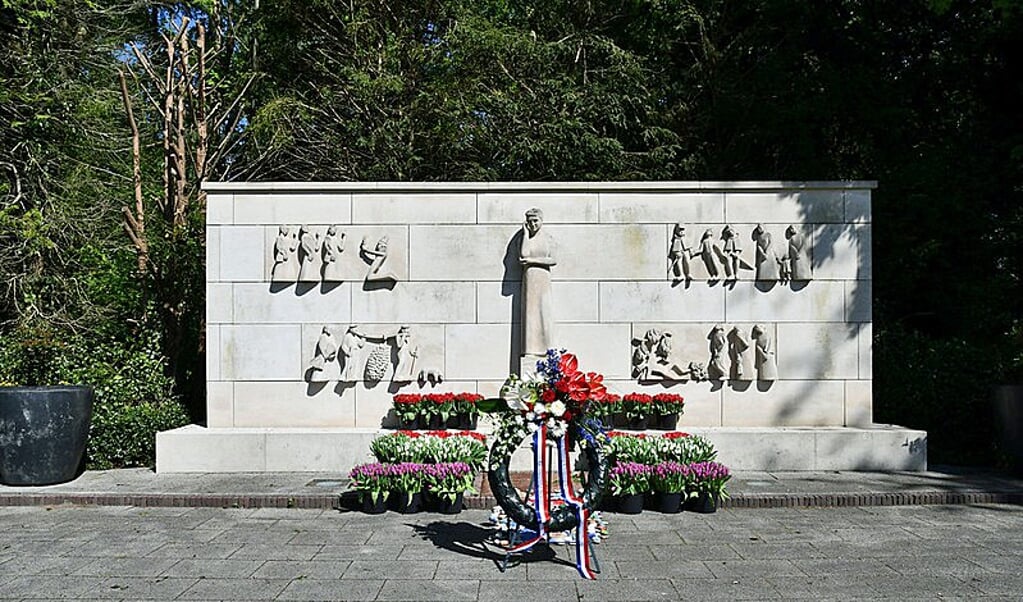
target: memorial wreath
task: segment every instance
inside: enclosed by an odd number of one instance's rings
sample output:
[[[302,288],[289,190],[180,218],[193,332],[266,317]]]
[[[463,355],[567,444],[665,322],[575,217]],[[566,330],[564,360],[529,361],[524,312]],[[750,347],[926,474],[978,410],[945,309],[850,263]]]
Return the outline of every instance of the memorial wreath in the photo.
[[[549,349],[544,357],[537,362],[535,374],[522,377],[512,375],[501,389],[500,397],[479,402],[480,411],[495,415],[496,423],[488,467],[488,481],[498,503],[515,523],[530,530],[534,536],[510,546],[509,553],[520,553],[547,539],[549,533],[575,528],[576,563],[580,576],[594,578],[587,532],[589,514],[599,503],[607,483],[608,465],[601,448],[606,438],[601,421],[587,414],[588,404],[600,402],[607,394],[602,375],[579,371],[577,358],[564,350]],[[509,459],[526,438],[532,438],[533,474],[530,493],[524,501],[510,481]],[[572,444],[577,444],[585,461],[586,475],[583,493],[577,494],[573,485],[569,452]],[[550,453],[557,457],[557,472],[562,505],[552,507],[547,474]],[[531,496],[535,506],[527,504]]]

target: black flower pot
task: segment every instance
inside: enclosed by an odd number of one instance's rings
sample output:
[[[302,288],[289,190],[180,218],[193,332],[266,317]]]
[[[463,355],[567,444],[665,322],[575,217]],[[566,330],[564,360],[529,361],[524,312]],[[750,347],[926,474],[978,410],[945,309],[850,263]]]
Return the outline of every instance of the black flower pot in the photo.
[[[670,414],[666,415],[658,415],[657,428],[660,430],[673,431],[677,428],[678,418],[678,414]]]
[[[428,419],[427,428],[430,430],[441,430],[445,428],[445,420],[438,414],[431,414]]]
[[[617,511],[623,514],[639,514],[642,512],[644,505],[644,493],[639,493],[637,494],[630,494],[618,496]]]
[[[433,511],[443,514],[457,514],[461,512],[463,505],[463,493],[459,492],[453,500],[446,496],[430,494],[430,506]]]
[[[474,414],[463,414],[459,415],[459,419],[460,419],[458,427],[462,430],[476,430],[478,423],[478,414],[472,413]]]
[[[374,501],[373,496],[368,493],[363,493],[361,501],[361,511],[367,514],[381,514],[385,513],[388,507],[388,503],[386,497],[382,494],[377,496]]]
[[[629,424],[629,428],[632,430],[647,430],[649,426],[649,419],[647,416],[643,416],[630,419]]]
[[[399,425],[400,429],[405,430],[416,430],[420,428],[420,416],[416,416],[411,419],[399,418]]]
[[[52,387],[0,387],[0,482],[9,485],[35,486],[55,484],[70,481],[76,477],[81,467],[86,446],[92,410],[93,392],[91,388],[82,386],[56,386]]]
[[[697,496],[688,498],[685,503],[685,510],[693,512],[707,514],[716,512],[718,503],[717,495],[709,492],[700,492]]]
[[[418,492],[392,491],[389,497],[389,505],[392,510],[401,514],[412,514],[420,512],[423,507],[423,494]]]
[[[680,492],[658,492],[655,497],[655,505],[654,509],[659,512],[667,514],[673,514],[681,512],[684,493]]]

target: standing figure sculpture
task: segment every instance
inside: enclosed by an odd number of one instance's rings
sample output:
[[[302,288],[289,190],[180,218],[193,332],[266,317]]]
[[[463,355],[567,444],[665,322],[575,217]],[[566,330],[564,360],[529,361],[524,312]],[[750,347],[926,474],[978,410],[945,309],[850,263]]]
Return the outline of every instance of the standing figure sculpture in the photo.
[[[542,211],[537,208],[530,208],[525,214],[525,221],[522,233],[519,259],[522,270],[521,291],[522,351],[523,355],[544,355],[548,349],[553,347],[554,332],[553,302],[551,291],[551,269],[556,263],[554,256],[554,242],[548,233],[542,231],[543,219]]]
[[[758,380],[763,381],[775,381],[778,377],[775,345],[773,339],[762,326],[758,324],[753,327],[752,336],[755,342],[756,354],[755,360]]]
[[[322,280],[325,282],[337,282],[343,280],[340,259],[344,250],[346,234],[344,232],[338,233],[338,227],[332,224],[327,231],[322,246]]]
[[[701,238],[700,247],[700,255],[703,261],[710,280],[718,280],[720,276],[719,258],[721,254],[720,250],[715,244],[712,230],[707,229]]]
[[[764,229],[762,225],[758,224],[752,233],[751,238],[756,242],[756,256],[755,260],[756,276],[756,280],[761,281],[775,282],[779,280],[780,276],[780,263],[773,247],[773,243],[771,235]]]
[[[728,333],[729,355],[731,362],[731,369],[730,376],[731,380],[740,381],[749,381],[754,379],[754,372],[753,363],[751,359],[750,344],[743,332],[736,326]]]
[[[308,226],[304,225],[300,229],[299,240],[300,244],[299,249],[298,256],[301,267],[298,277],[299,281],[315,281],[319,280],[319,275],[315,261],[319,254],[321,242],[319,234],[310,230]]]
[[[668,256],[669,264],[668,274],[673,284],[691,280],[690,261],[693,255],[688,243],[686,239],[685,228],[681,223],[676,223],[673,230],[672,238]]]
[[[298,276],[298,267],[296,253],[298,246],[296,234],[291,226],[281,225],[273,247],[274,263],[271,273],[271,282],[294,282]]]
[[[340,351],[344,360],[344,364],[341,375],[340,380],[347,383],[353,383],[359,380],[359,363],[361,351],[365,344],[363,340],[357,333],[358,326],[352,324],[348,328],[342,339],[340,346]]]
[[[727,373],[727,369],[725,357],[726,349],[726,339],[724,327],[719,324],[714,326],[708,337],[709,343],[710,358],[707,367],[707,376],[709,380],[725,380]]]
[[[811,280],[811,274],[809,250],[805,235],[797,229],[794,225],[789,225],[784,234],[788,240],[788,251],[787,255],[788,271],[788,279],[792,281],[807,281]]]
[[[397,281],[398,277],[391,269],[388,259],[388,247],[389,239],[386,235],[379,239],[374,249],[369,249],[366,244],[366,238],[364,237],[361,244],[360,250],[365,260],[369,261],[370,265],[365,281],[368,282],[376,282],[393,283]]]
[[[397,352],[397,363],[392,378],[392,382],[401,383],[415,381],[416,373],[416,364],[419,353],[419,348],[412,333],[410,326],[402,325],[395,336],[395,344]]]
[[[324,326],[317,341],[313,359],[310,364],[310,382],[324,382],[324,370],[328,364],[333,362],[337,359],[338,345],[336,340],[329,327]]]
[[[721,234],[721,238],[724,242],[723,247],[723,251],[726,276],[727,279],[734,280],[738,278],[739,269],[754,269],[741,257],[742,249],[739,245],[739,240],[738,233],[734,227],[730,225],[726,225]]]

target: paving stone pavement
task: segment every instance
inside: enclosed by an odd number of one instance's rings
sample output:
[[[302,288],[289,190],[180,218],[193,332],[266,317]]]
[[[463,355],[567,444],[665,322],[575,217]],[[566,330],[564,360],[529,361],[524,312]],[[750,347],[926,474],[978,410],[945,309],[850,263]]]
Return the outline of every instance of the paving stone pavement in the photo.
[[[976,598],[1017,600],[1023,597],[1023,506],[1005,505],[724,509],[713,515],[608,514],[610,539],[597,547],[603,573],[595,583],[578,579],[567,547],[540,550],[506,572],[499,573],[486,510],[468,510],[456,515],[366,515],[354,512],[308,509],[159,508],[65,505],[0,508],[0,599],[195,600],[542,600],[819,599],[923,599]]]

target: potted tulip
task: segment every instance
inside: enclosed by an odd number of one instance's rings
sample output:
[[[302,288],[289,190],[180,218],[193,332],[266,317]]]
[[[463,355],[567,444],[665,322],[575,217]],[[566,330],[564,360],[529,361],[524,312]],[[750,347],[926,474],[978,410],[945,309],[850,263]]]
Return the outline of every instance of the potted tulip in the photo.
[[[699,462],[688,465],[691,475],[691,488],[687,495],[686,510],[702,513],[715,513],[721,499],[727,499],[726,484],[731,477],[727,467],[717,462]]]
[[[401,514],[410,514],[419,512],[423,504],[423,464],[411,462],[402,462],[388,465],[388,471],[390,478],[390,505],[392,509]]]
[[[389,465],[380,463],[368,463],[354,467],[349,474],[351,489],[359,492],[362,511],[368,514],[380,514],[385,512],[387,508],[386,502],[391,489],[391,477],[389,469]]]
[[[690,486],[691,472],[688,465],[670,461],[666,461],[653,466],[651,471],[650,480],[651,489],[655,494],[655,501],[654,506],[659,512],[672,514],[680,512],[687,490]]]
[[[609,482],[611,494],[617,498],[617,511],[624,514],[640,514],[644,506],[644,493],[649,490],[650,467],[636,462],[619,462],[614,465],[609,472]]]
[[[458,419],[456,427],[465,430],[475,430],[477,426],[479,412],[476,404],[483,399],[483,396],[475,393],[461,393],[455,396],[454,405],[454,410]]]
[[[432,393],[424,395],[424,400],[423,409],[428,418],[429,429],[441,429],[446,428],[449,418],[453,415],[455,396],[453,393]]]
[[[400,428],[410,430],[420,429],[425,427],[423,416],[423,396],[419,394],[397,394],[393,396],[393,411],[399,421]]]
[[[653,396],[652,401],[652,407],[653,413],[657,418],[656,422],[650,426],[661,430],[674,431],[677,425],[679,415],[683,413],[683,406],[684,400],[682,396],[674,393],[658,393]]]
[[[424,465],[424,479],[433,509],[443,514],[458,514],[462,509],[464,493],[476,493],[473,483],[474,474],[470,466],[463,462],[451,462]]]
[[[625,416],[628,421],[628,428],[634,430],[646,430],[649,426],[649,418],[653,412],[653,399],[651,395],[640,393],[631,393],[624,396],[623,401]]]

